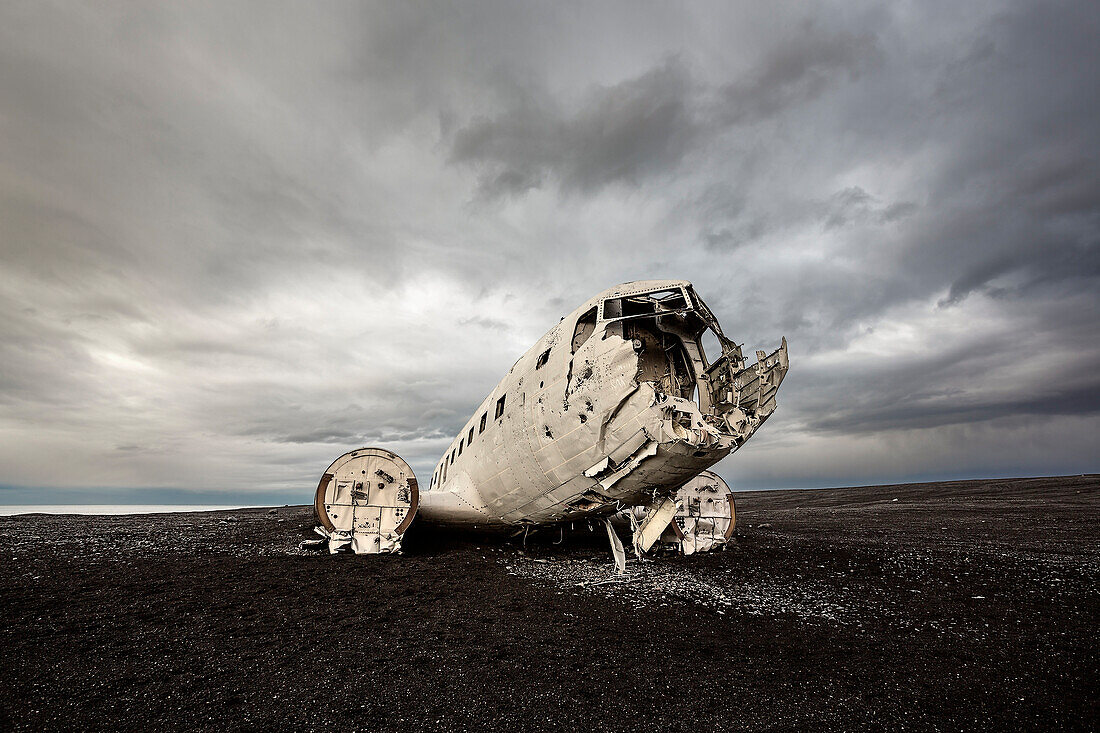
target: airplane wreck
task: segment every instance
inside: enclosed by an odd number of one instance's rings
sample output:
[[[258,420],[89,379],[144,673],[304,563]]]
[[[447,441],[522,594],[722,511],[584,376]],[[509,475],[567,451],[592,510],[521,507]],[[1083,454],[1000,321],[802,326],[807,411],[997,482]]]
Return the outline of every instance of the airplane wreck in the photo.
[[[789,368],[786,339],[773,352],[756,351],[756,363],[748,364],[740,346],[724,334],[716,318],[687,280],[655,280],[621,284],[592,297],[546,333],[515,364],[479,406],[441,457],[425,487],[421,487],[408,464],[396,455],[380,448],[362,448],[342,455],[323,473],[315,495],[315,510],[331,552],[384,553],[400,551],[402,536],[412,522],[524,533],[537,528],[596,521],[604,523],[621,570],[622,547],[610,519],[628,520],[636,553],[648,552],[656,545],[688,553],[718,548],[731,536],[735,522],[733,498],[721,478],[705,470],[745,444],[776,409],[776,393]]]

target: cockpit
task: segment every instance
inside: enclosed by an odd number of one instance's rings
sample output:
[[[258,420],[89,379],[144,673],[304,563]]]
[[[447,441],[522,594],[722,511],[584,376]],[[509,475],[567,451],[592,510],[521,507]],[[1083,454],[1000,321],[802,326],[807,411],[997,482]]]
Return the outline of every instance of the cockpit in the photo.
[[[603,299],[598,306],[598,320],[608,332],[615,333],[631,343],[639,358],[637,381],[652,383],[658,392],[696,401],[704,415],[718,415],[731,406],[728,393],[735,374],[744,368],[745,361],[739,346],[724,335],[716,318],[689,284]],[[574,350],[590,333],[583,315],[578,322],[574,340]],[[592,331],[595,327],[596,313],[592,313]]]

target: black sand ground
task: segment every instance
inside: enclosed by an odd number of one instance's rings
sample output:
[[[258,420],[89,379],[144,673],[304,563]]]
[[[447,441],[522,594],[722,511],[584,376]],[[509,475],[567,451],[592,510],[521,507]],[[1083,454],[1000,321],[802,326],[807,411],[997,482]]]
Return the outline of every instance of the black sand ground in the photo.
[[[1100,609],[1100,478],[1093,477],[952,483],[738,495],[738,541],[727,552],[632,565],[632,581],[579,587],[577,581],[611,576],[608,556],[597,536],[532,538],[526,552],[500,539],[423,534],[410,538],[404,557],[294,554],[313,523],[306,507],[199,514],[91,517],[22,516],[0,519],[0,730],[114,729],[305,730],[630,730],[1097,729],[1097,622]]]

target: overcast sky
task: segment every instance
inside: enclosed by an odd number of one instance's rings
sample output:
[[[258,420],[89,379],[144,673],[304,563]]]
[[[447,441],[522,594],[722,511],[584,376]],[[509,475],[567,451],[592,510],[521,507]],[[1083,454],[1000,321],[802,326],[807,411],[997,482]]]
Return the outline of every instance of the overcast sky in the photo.
[[[338,454],[363,445],[385,446],[404,456],[424,480],[449,440],[519,355],[584,299],[616,283],[651,278],[691,279],[732,338],[755,350],[790,342],[791,368],[770,423],[718,469],[735,488],[823,486],[966,477],[1064,474],[1100,471],[1100,4],[1095,2],[583,3],[130,3],[0,3],[0,503],[131,501],[309,502],[320,473]]]

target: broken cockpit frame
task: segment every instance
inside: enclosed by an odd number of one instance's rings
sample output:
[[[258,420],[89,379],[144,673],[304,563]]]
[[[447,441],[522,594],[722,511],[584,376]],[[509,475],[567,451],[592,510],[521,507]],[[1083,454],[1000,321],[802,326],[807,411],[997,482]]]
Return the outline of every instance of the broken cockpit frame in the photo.
[[[690,284],[682,286],[604,299],[600,305],[599,318],[609,324],[622,321],[623,337],[630,339],[640,356],[639,381],[653,382],[658,392],[690,400],[697,396],[698,411],[706,422],[723,432],[737,436],[738,447],[775,409],[775,395],[789,367],[786,340],[772,354],[756,351],[757,363],[748,366],[740,346],[725,335],[716,317]],[[645,358],[644,351],[658,348],[665,358]],[[708,335],[712,344],[707,350],[703,347]]]

